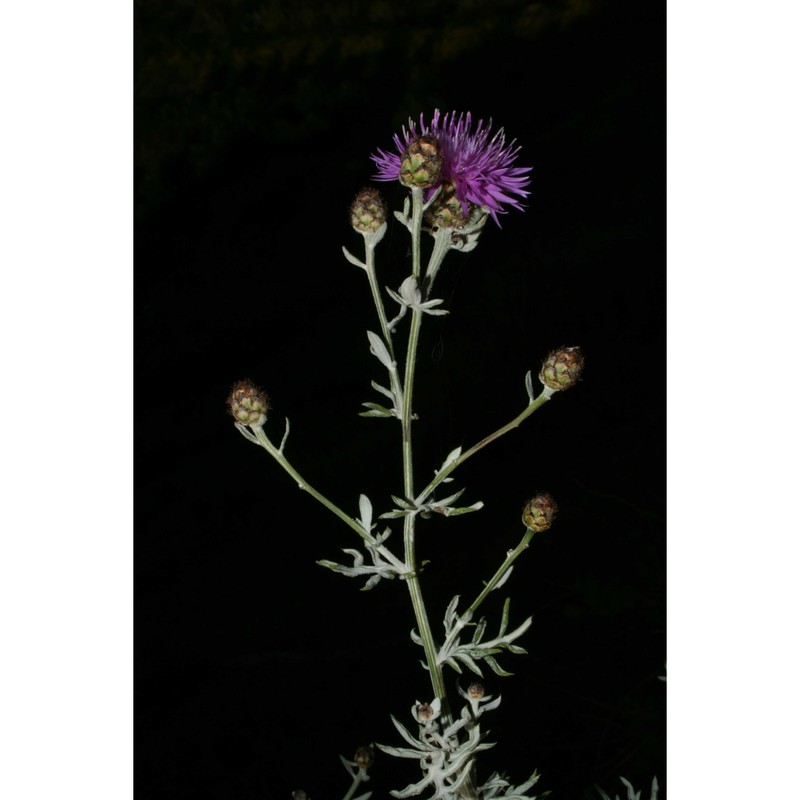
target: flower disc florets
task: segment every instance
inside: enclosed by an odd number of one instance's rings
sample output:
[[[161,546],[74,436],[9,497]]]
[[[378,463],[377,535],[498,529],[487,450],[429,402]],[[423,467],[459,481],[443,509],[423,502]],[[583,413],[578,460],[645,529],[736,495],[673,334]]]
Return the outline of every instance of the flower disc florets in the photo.
[[[442,116],[437,108],[429,126],[420,115],[419,127],[409,118],[409,127],[393,137],[397,153],[380,150],[371,157],[378,167],[375,180],[391,181],[400,179],[402,159],[410,144],[421,137],[428,135],[437,138],[441,150],[442,162],[439,180],[426,190],[427,201],[441,182],[453,184],[464,215],[468,216],[469,204],[485,207],[497,224],[499,213],[505,213],[504,204],[522,210],[518,197],[523,198],[530,194],[524,189],[530,182],[530,167],[513,166],[520,148],[511,143],[506,145],[503,128],[491,134],[492,123],[481,120],[473,132],[471,113],[461,114],[450,112]]]

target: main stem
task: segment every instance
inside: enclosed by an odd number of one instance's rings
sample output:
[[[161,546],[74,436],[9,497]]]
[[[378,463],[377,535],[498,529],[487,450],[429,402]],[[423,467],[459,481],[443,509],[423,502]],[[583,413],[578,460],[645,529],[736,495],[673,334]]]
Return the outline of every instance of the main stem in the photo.
[[[442,672],[437,660],[437,652],[424,602],[417,570],[415,539],[415,527],[416,515],[410,514],[405,517],[404,534],[405,560],[410,572],[407,582],[419,634],[421,638],[435,696],[441,701],[443,709],[448,708]],[[422,313],[414,308],[412,315],[405,369],[402,417],[402,436],[404,491],[407,498],[412,499],[414,495],[414,483],[412,445],[412,426],[413,390],[417,348],[422,317]],[[423,204],[422,190],[414,188],[412,192],[412,274],[419,282],[420,270],[420,245]]]
[[[415,514],[408,514],[405,518],[404,531],[405,559],[410,571],[407,583],[435,697],[440,699],[444,729],[453,721],[447,698],[442,669],[437,660],[437,651],[425,606],[417,570],[415,542]],[[407,500],[414,500],[414,483],[412,449],[412,429],[413,389],[417,348],[422,317],[422,312],[413,308],[406,359],[404,383],[402,422],[404,490]],[[419,286],[421,273],[420,258],[420,245],[423,204],[422,190],[414,188],[412,192],[412,274]],[[475,798],[476,794],[471,777],[468,777],[461,790],[463,798]],[[436,247],[429,270],[435,259],[437,268],[447,249]]]

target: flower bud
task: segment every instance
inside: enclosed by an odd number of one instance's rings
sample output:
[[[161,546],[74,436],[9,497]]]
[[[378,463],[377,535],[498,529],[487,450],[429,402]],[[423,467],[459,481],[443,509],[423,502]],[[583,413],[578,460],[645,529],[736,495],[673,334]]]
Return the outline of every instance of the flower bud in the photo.
[[[269,408],[269,398],[264,391],[248,380],[243,380],[235,383],[228,398],[228,404],[230,412],[236,421],[240,424],[249,426],[253,428],[262,427],[267,418],[267,412]]]
[[[542,532],[546,530],[551,526],[557,510],[557,506],[555,500],[549,492],[539,492],[527,502],[523,510],[522,517],[522,521],[525,526],[536,533]]]
[[[479,682],[473,682],[468,688],[467,692],[470,698],[475,699],[479,699],[483,698],[485,693],[485,689],[483,685]]]
[[[357,749],[353,759],[358,768],[367,769],[372,766],[374,759],[374,749],[370,746],[362,746]]]
[[[443,159],[438,139],[430,135],[423,135],[412,141],[408,146],[402,156],[399,176],[400,182],[409,187],[430,188],[436,184],[440,175]]]
[[[375,233],[387,220],[387,206],[378,190],[367,186],[358,193],[350,208],[350,218],[352,227],[357,231],[364,234]]]
[[[307,795],[304,790],[300,789],[301,790],[296,790],[292,792],[292,796],[293,800],[307,800]]]
[[[417,705],[416,710],[417,717],[419,721],[424,722],[428,721],[434,718],[435,712],[431,705],[427,703],[424,703]]]
[[[540,381],[546,386],[555,391],[567,389],[574,385],[578,380],[584,364],[584,358],[580,347],[563,347],[551,352],[544,361],[539,376]]]
[[[425,217],[426,223],[433,228],[463,228],[470,222],[475,206],[468,203],[466,213],[461,202],[457,197],[455,184],[447,182],[442,185],[441,191],[426,212]]]

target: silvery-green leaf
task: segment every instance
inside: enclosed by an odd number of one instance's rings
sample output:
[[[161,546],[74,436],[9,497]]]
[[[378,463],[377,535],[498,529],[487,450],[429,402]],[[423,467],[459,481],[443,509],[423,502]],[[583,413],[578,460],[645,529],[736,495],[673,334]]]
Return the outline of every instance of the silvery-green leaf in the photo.
[[[419,760],[423,754],[418,751],[407,748],[402,748],[378,744],[381,751],[400,758],[411,758]]]
[[[379,519],[390,519],[403,517],[413,512],[402,510],[398,510],[396,511],[392,511],[386,512],[380,515]]]
[[[359,504],[360,520],[364,529],[368,532],[372,529],[372,505],[368,497],[363,494],[359,494]]]
[[[373,380],[371,383],[372,387],[388,398],[394,400],[394,394],[391,390],[387,388],[382,386]]]
[[[504,633],[507,628],[509,618],[510,604],[510,597],[507,597],[504,603],[502,615],[498,637],[502,637]]]
[[[497,583],[492,589],[493,591],[501,587],[509,578],[514,568],[512,564],[506,571]]]
[[[416,784],[412,784],[401,790],[390,790],[390,795],[397,798],[405,798],[419,795],[433,780],[433,774],[428,774],[430,775]],[[440,795],[436,794],[431,800],[438,799]]]
[[[454,658],[451,657],[447,659],[442,663],[448,664],[452,668],[459,674],[463,674],[463,671]]]
[[[358,415],[362,417],[391,418],[395,416],[394,412],[391,410],[378,404],[369,402],[366,402],[361,405],[370,409],[369,411],[361,412]]]
[[[391,297],[396,302],[401,305],[404,311],[409,304],[405,302],[404,298],[394,291],[388,287],[384,287],[386,291]]]
[[[394,725],[402,737],[404,739],[411,745],[419,751],[430,751],[434,749],[431,745],[427,744],[416,738],[406,729],[404,725],[397,720],[393,715],[390,715],[391,720]]]
[[[346,247],[342,247],[343,252],[346,259],[352,264],[363,269],[366,269],[366,264],[353,255],[348,251]]]
[[[377,573],[371,577],[361,589],[360,591],[368,591],[372,589],[380,580],[382,576],[378,573]]]
[[[482,678],[483,674],[474,659],[465,652],[462,651],[454,653],[453,658],[460,660],[463,663],[473,672]],[[489,657],[485,658],[488,662]]]
[[[256,444],[260,444],[258,439],[246,426],[239,423],[235,423],[236,428],[247,440],[252,442]]]
[[[430,505],[436,508],[443,508],[451,504],[461,496],[466,489],[462,489],[457,492],[443,499],[435,502],[432,501]]]
[[[452,626],[456,618],[456,609],[461,595],[455,595],[449,603],[445,613],[444,620],[446,628],[449,630]]]
[[[334,571],[340,571],[345,568],[338,563],[327,560],[317,560],[316,563],[321,566],[325,567]]]
[[[437,474],[456,461],[461,455],[462,451],[462,447],[460,446],[450,452],[444,461],[440,469],[436,474]]]
[[[342,548],[343,552],[344,552],[354,557],[354,566],[359,566],[363,565],[364,561],[363,555],[358,550],[351,548]]]
[[[407,277],[400,286],[399,290],[399,294],[404,304],[410,306],[418,305],[421,301],[421,293],[418,287],[416,278],[412,275]]]
[[[417,507],[410,501],[404,498],[398,497],[400,496],[391,495],[391,498],[396,505],[402,509],[411,511],[413,510],[417,510]]]
[[[482,712],[494,710],[499,706],[501,702],[502,696],[498,695],[498,697],[491,701],[481,705]]]
[[[394,363],[382,339],[376,334],[370,331],[367,331],[368,338],[370,343],[370,352],[377,357],[386,368],[390,370],[394,370]]]
[[[484,659],[487,664],[497,675],[502,676],[509,676],[513,675],[513,673],[503,670],[492,656],[488,655]]]
[[[504,640],[507,642],[511,642],[518,638],[524,633],[528,630],[532,623],[532,617],[528,617],[521,625],[512,632],[503,636]]]
[[[484,632],[486,628],[487,622],[485,617],[482,617],[477,624],[475,631],[473,635],[472,644],[478,644],[482,638]]]
[[[532,373],[529,369],[525,377],[525,384],[530,403],[533,403],[535,400],[535,396],[532,383]]]
[[[421,636],[419,635],[415,629],[411,629],[410,633],[410,637],[413,643],[424,647],[424,643]]]
[[[482,509],[485,505],[481,500],[469,506],[456,508],[443,508],[440,513],[447,517],[461,515]]]
[[[514,788],[513,792],[521,793],[526,791],[534,786],[538,781],[540,777],[538,772],[534,771],[533,775],[525,782]]]
[[[340,759],[346,770],[352,779],[356,779],[357,773],[354,768],[353,763],[346,759],[340,753]]]

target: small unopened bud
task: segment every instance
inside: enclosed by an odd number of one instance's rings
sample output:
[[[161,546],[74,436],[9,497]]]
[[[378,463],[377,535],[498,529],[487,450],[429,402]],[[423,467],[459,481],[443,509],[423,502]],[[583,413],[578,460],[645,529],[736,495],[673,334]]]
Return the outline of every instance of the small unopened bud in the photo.
[[[553,521],[557,511],[557,506],[555,500],[549,492],[539,492],[527,502],[523,510],[522,521],[525,526],[536,533],[542,532],[551,527]]]
[[[300,789],[301,790],[296,790],[292,792],[292,796],[293,800],[307,800],[307,795],[304,790]]]
[[[416,708],[417,715],[419,720],[423,721],[427,721],[433,718],[435,713],[433,708],[427,703],[421,703]]]
[[[399,179],[405,186],[421,188],[430,188],[436,184],[440,175],[443,158],[438,140],[432,135],[423,135],[411,142],[402,156]]]
[[[360,768],[367,769],[372,766],[374,759],[374,749],[370,746],[362,746],[357,749],[353,759],[356,765]]]
[[[365,234],[374,233],[387,221],[387,206],[377,189],[366,187],[358,193],[350,208],[350,218],[352,227],[357,231]]]
[[[584,364],[584,358],[580,347],[562,347],[551,352],[544,361],[539,376],[540,381],[546,386],[555,391],[567,389],[574,385],[578,380]]]
[[[479,682],[474,682],[468,687],[467,691],[470,698],[475,699],[479,699],[483,698],[485,693],[485,689],[483,685]]]
[[[267,412],[269,408],[269,398],[264,391],[248,380],[243,380],[235,383],[228,398],[228,405],[231,414],[238,423],[255,428],[263,426],[267,418]]]
[[[476,208],[473,204],[467,204],[466,212],[457,196],[455,184],[449,183],[444,183],[440,192],[427,211],[425,217],[426,223],[433,228],[463,228],[469,223]]]

